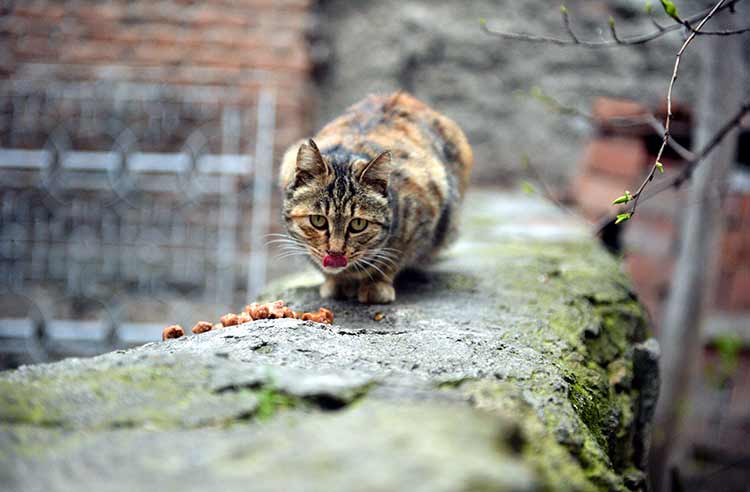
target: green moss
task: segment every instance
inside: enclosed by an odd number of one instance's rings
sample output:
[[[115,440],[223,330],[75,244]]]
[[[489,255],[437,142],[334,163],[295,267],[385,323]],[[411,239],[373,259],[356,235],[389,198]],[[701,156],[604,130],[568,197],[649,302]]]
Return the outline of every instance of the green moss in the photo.
[[[266,387],[257,392],[258,402],[257,411],[255,415],[257,419],[261,421],[269,419],[278,412],[284,410],[293,408],[299,406],[300,402],[299,400],[278,391],[272,388]]]
[[[64,371],[60,374],[45,372],[29,378],[21,385],[7,379],[0,379],[0,423],[81,429],[127,428],[147,425],[160,428],[187,427],[223,424],[236,418],[242,418],[256,406],[255,395],[249,390],[217,394],[208,389],[209,368],[191,365],[146,365],[118,366],[100,370]]]
[[[61,419],[61,414],[57,409],[44,405],[43,401],[35,396],[37,394],[38,388],[22,386],[13,384],[6,381],[0,381],[0,422],[5,423],[27,423],[42,426],[53,426],[58,424]]]
[[[476,407],[499,414],[519,423],[522,439],[521,452],[525,461],[529,463],[538,475],[543,490],[564,492],[569,491],[592,491],[596,489],[586,475],[575,456],[570,453],[568,449],[556,440],[554,432],[550,432],[546,423],[541,420],[533,407],[526,402],[522,395],[522,390],[512,383],[482,380],[468,381],[457,389],[470,398]]]

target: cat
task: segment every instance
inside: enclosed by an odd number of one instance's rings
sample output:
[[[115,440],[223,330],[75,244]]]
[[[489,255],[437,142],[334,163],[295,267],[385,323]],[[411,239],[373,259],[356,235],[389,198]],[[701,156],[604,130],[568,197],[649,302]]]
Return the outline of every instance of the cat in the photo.
[[[383,304],[395,301],[394,278],[404,267],[420,267],[429,263],[455,236],[459,209],[468,183],[473,161],[472,151],[464,134],[456,123],[404,91],[388,95],[372,95],[347,109],[343,115],[330,122],[311,139],[301,141],[289,148],[282,159],[280,177],[283,199],[282,213],[288,233],[287,246],[292,252],[304,252],[324,274],[325,280],[319,291],[323,298],[357,297],[364,304]]]

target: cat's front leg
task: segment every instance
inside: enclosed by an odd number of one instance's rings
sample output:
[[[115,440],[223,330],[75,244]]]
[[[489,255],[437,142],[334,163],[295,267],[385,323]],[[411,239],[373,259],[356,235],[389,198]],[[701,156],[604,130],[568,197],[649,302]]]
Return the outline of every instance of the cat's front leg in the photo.
[[[370,282],[364,281],[361,283],[358,293],[358,301],[365,304],[387,304],[393,302],[395,299],[395,290],[391,281],[379,280]]]
[[[331,275],[326,275],[324,283],[320,287],[319,292],[321,297],[325,299],[331,298],[336,299],[345,299],[354,297],[357,293],[356,285],[350,280]]]

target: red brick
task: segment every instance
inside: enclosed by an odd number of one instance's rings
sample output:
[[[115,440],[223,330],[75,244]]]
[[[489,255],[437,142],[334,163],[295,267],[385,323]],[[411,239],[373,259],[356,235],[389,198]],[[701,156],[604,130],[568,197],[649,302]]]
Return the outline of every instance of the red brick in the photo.
[[[750,267],[750,229],[743,231],[729,231],[724,234],[721,240],[721,256],[720,261],[722,267],[730,271],[743,267]]]
[[[38,61],[55,60],[59,57],[60,51],[60,45],[52,42],[49,37],[25,36],[14,43],[14,52],[21,61],[29,60],[30,61]]]
[[[641,139],[633,137],[605,137],[596,139],[589,143],[585,152],[584,163],[586,169],[592,172],[614,175],[632,179],[642,175],[649,163],[649,160],[644,143]]]
[[[18,2],[13,9],[14,14],[22,17],[35,18],[42,18],[58,20],[62,18],[65,14],[65,8],[61,5],[56,5],[52,2],[34,3],[28,3]]]
[[[60,52],[60,60],[67,63],[90,63],[111,62],[120,61],[121,49],[117,46],[98,43],[80,43],[74,46],[68,47]]]
[[[662,258],[641,254],[631,253],[625,256],[625,263],[628,272],[637,288],[644,288],[661,289],[669,285],[671,281],[672,272],[674,267],[674,260],[671,258]]]
[[[726,220],[725,224],[728,230],[737,230],[742,227],[745,213],[743,209],[745,205],[742,194],[735,193],[728,194],[723,203],[723,207]]]
[[[734,271],[732,270],[720,269],[717,277],[714,291],[712,294],[714,302],[713,307],[720,310],[730,310],[730,295],[733,287],[734,275]]]
[[[140,61],[157,64],[166,64],[179,62],[189,57],[189,53],[185,50],[178,46],[161,44],[143,44],[136,47],[132,51],[128,52],[127,58]]]
[[[642,104],[631,100],[610,98],[608,97],[598,97],[594,99],[592,107],[592,113],[595,118],[599,120],[607,120],[614,117],[628,117],[639,116],[650,113],[649,108]]]
[[[729,294],[729,310],[734,311],[738,311],[750,309],[750,268],[743,268],[743,269],[736,271],[733,276],[731,287]]]

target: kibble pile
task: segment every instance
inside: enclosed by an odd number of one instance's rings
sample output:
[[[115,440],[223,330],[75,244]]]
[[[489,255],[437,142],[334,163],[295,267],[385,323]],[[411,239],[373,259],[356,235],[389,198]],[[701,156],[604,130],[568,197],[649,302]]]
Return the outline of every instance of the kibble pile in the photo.
[[[214,330],[245,323],[260,319],[292,318],[312,321],[325,324],[333,324],[333,312],[321,306],[317,312],[296,312],[286,306],[284,300],[278,300],[273,302],[260,304],[254,303],[247,305],[241,313],[228,313],[220,317],[220,322],[215,324],[207,321],[199,321],[192,329],[193,334],[199,334]],[[179,325],[170,325],[163,330],[161,339],[179,338],[185,335],[184,329]]]

